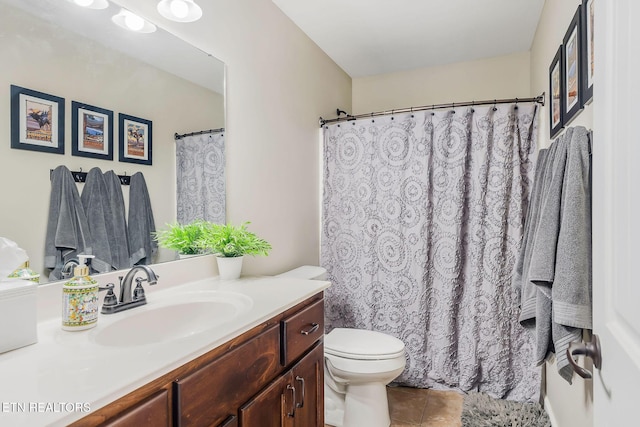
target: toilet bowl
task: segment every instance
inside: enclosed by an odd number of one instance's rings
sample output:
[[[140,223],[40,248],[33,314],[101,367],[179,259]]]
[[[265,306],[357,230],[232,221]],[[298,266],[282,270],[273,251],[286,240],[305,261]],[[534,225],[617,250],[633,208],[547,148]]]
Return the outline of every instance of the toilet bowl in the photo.
[[[324,336],[325,424],[338,427],[388,427],[390,423],[386,386],[403,372],[405,365],[405,346],[401,340],[383,333],[360,329],[336,328]],[[278,276],[311,279],[323,279],[327,271],[321,267],[303,266]]]

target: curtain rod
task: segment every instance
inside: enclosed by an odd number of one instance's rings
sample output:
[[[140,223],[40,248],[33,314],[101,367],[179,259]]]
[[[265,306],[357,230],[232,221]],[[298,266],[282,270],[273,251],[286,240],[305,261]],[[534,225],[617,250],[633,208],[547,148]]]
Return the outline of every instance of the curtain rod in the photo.
[[[183,134],[181,135],[177,133],[175,133],[174,137],[176,140],[181,139],[185,137],[192,136],[200,135],[208,133],[221,133],[225,131],[225,128],[220,128],[216,129],[213,129],[205,130],[194,132]]]
[[[491,105],[507,103],[520,103],[533,102],[541,104],[543,107],[545,104],[545,91],[541,95],[531,98],[493,99],[495,100],[474,101],[457,103],[437,104],[425,106],[405,108],[354,115],[350,115],[339,109],[335,110],[337,115],[346,114],[346,117],[339,117],[332,119],[327,119],[319,118],[319,124],[321,128],[326,124],[344,121],[352,121],[360,118],[364,118],[401,113],[428,110],[450,108],[481,105]]]

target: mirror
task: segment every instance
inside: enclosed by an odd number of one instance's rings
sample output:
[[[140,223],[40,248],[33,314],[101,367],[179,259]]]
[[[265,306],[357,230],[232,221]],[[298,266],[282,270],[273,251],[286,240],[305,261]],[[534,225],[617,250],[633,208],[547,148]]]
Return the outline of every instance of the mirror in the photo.
[[[28,253],[32,269],[40,274],[41,283],[46,282],[50,270],[44,269],[44,244],[49,211],[50,171],[63,164],[73,171],[86,171],[98,166],[103,172],[112,170],[119,175],[130,175],[141,171],[146,181],[157,229],[176,219],[176,152],[174,135],[224,127],[224,64],[215,58],[159,28],[152,34],[140,34],[127,31],[113,24],[110,18],[121,9],[113,2],[104,10],[85,9],[65,0],[0,0],[0,56],[4,65],[0,70],[0,92],[4,101],[0,102],[0,193],[3,207],[0,211],[0,235],[14,241]],[[64,98],[64,155],[11,147],[10,85],[18,86]],[[114,119],[113,140],[113,161],[72,155],[72,100],[112,111]],[[118,117],[120,113],[152,121],[152,165],[119,162]],[[160,249],[156,262],[175,260],[175,252]],[[129,204],[129,187],[122,185],[125,206]],[[77,184],[80,193],[84,184]]]

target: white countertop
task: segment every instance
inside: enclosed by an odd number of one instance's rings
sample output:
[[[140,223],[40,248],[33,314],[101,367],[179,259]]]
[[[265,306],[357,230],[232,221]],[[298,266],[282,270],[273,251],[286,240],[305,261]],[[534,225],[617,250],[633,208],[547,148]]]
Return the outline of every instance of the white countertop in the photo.
[[[17,426],[66,425],[87,415],[88,410],[94,411],[245,332],[287,309],[327,288],[329,282],[276,277],[249,277],[225,282],[214,277],[158,288],[146,286],[148,305],[109,315],[99,315],[97,327],[84,331],[67,332],[62,330],[60,316],[39,316],[38,343],[0,355],[0,425]],[[239,294],[248,305],[238,316],[212,329],[175,340],[135,346],[105,346],[95,342],[95,335],[113,323],[135,314],[137,310],[153,308],[154,301],[163,301],[186,294],[203,291],[215,291]],[[48,288],[49,299],[55,294],[61,300],[61,293]]]

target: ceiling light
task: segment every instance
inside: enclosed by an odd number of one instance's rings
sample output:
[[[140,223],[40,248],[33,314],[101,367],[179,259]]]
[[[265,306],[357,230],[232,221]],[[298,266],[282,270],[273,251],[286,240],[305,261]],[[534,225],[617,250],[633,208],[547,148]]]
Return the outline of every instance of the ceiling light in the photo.
[[[158,12],[165,18],[178,22],[192,22],[198,20],[202,15],[202,9],[192,0],[162,0],[158,3],[157,8]]]
[[[112,21],[119,26],[128,30],[140,33],[151,33],[156,31],[156,26],[130,11],[125,9],[121,9],[121,11],[116,15],[112,16]]]
[[[77,5],[83,7],[91,9],[103,9],[108,8],[109,4],[107,0],[66,0]]]

